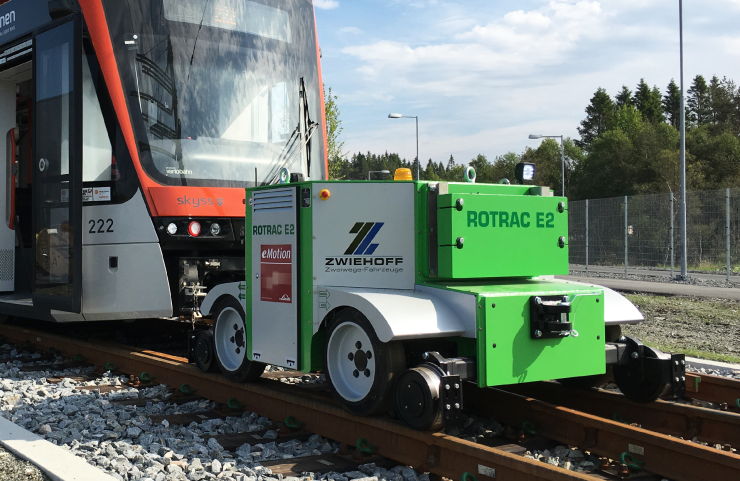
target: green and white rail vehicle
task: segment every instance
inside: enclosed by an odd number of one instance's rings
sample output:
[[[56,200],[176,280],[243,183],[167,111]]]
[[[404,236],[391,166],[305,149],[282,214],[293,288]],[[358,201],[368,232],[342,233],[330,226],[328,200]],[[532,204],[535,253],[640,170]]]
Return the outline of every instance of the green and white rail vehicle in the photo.
[[[462,382],[471,382],[484,387],[557,379],[566,384],[590,386],[610,368],[621,391],[632,400],[648,403],[667,393],[680,396],[685,390],[683,355],[668,355],[621,334],[621,325],[642,322],[643,316],[626,298],[608,288],[556,279],[552,276],[568,274],[568,199],[553,196],[548,188],[525,185],[408,181],[304,181],[246,189],[246,281],[219,285],[207,292],[200,312],[215,322],[211,330],[193,331],[190,354],[201,369],[219,369],[234,382],[256,380],[267,363],[305,372],[325,371],[333,395],[347,410],[360,415],[378,414],[394,408],[401,419],[417,429],[435,429],[457,421],[463,407]]]

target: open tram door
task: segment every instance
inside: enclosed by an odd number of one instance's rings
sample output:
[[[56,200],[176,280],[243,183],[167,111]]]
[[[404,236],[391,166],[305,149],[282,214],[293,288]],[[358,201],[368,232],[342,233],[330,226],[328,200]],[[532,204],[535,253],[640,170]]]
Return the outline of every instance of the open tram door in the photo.
[[[34,234],[33,302],[34,306],[69,312],[79,313],[81,309],[82,263],[82,162],[81,141],[82,137],[81,52],[81,14],[73,14],[38,30],[34,38],[33,71],[35,90],[33,119],[35,136],[33,188],[34,192],[34,213],[33,218]]]

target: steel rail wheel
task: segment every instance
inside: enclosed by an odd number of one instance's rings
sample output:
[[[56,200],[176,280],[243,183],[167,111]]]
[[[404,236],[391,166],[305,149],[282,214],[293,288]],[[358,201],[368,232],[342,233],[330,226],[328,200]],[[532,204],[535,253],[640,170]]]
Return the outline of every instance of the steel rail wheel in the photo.
[[[380,342],[368,320],[354,309],[346,309],[338,314],[331,323],[327,333],[324,353],[327,376],[332,394],[348,411],[358,415],[370,415],[386,411],[391,408],[395,383],[399,374],[403,371],[405,364],[402,344],[398,342],[384,343]]]
[[[253,381],[259,378],[264,371],[265,367],[263,363],[248,360],[246,349],[246,327],[244,321],[244,311],[240,304],[232,298],[226,298],[219,304],[215,315],[214,340],[216,355],[216,362],[219,369],[228,379],[234,382],[242,382]]]
[[[664,382],[658,379],[645,378],[639,370],[634,368],[634,365],[618,365],[613,367],[614,378],[617,386],[625,397],[635,402],[644,403],[652,402],[656,400],[670,389],[670,384]],[[647,358],[655,358],[659,357],[658,352],[648,346],[644,346],[643,354]]]

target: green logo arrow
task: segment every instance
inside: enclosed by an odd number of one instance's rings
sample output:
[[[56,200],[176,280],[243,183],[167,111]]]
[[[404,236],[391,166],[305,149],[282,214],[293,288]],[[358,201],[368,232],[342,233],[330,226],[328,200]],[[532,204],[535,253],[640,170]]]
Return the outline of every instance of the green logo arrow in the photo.
[[[246,287],[245,283],[240,283],[238,286],[238,287],[240,291],[244,291],[246,288]]]
[[[246,299],[246,295],[244,293],[240,293],[238,296],[238,297],[240,300],[244,300]]]

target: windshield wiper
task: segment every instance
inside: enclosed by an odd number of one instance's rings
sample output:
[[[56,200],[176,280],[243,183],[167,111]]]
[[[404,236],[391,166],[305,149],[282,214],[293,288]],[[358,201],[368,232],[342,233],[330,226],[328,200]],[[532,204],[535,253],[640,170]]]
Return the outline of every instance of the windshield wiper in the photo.
[[[301,76],[300,80],[299,95],[301,103],[300,110],[303,115],[299,115],[299,124],[293,132],[281,154],[276,162],[274,167],[266,177],[266,184],[273,184],[279,181],[279,172],[284,168],[290,169],[295,161],[305,148],[306,156],[306,178],[310,172],[311,158],[311,140],[312,136],[320,125],[309,118],[309,107],[304,80]]]
[[[206,11],[208,4],[210,0],[206,0],[202,16],[196,36],[194,42],[194,44],[189,65],[188,74],[187,80],[189,81],[190,73],[192,66],[195,52],[200,31],[201,31]]]

